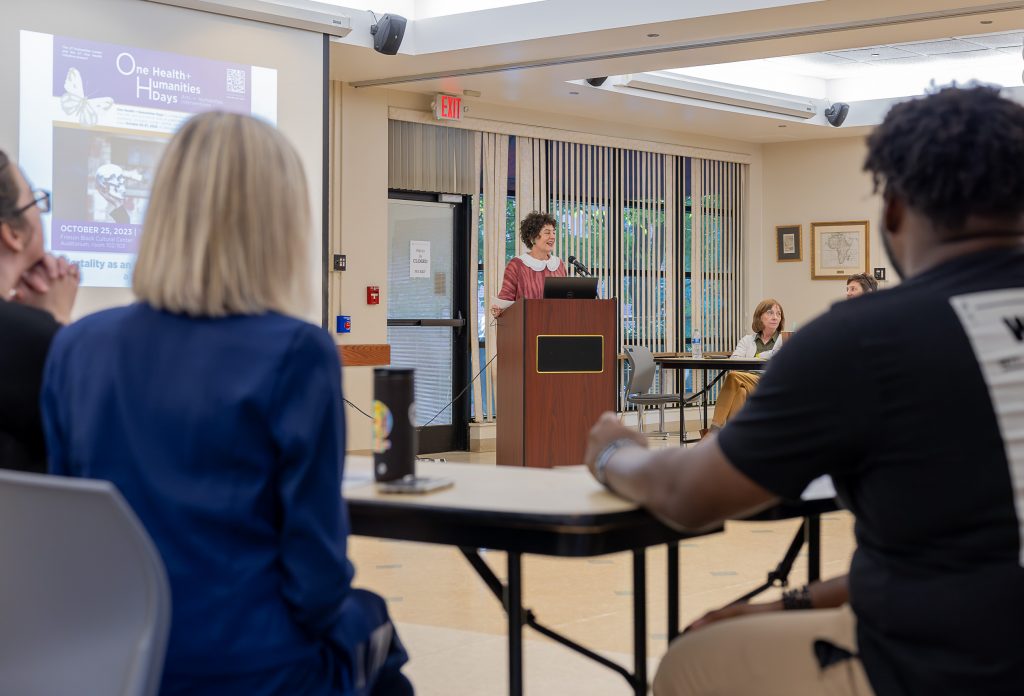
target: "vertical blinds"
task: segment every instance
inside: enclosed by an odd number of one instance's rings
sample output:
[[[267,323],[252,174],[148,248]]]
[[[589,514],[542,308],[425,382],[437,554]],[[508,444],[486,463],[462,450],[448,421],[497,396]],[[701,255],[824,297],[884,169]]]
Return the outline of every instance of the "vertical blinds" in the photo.
[[[694,317],[701,328],[706,351],[732,351],[750,321],[742,302],[741,250],[747,165],[694,158],[691,163],[693,173],[692,194],[694,228],[700,232],[692,236],[692,251],[694,258],[693,281],[693,297],[700,299],[694,303]]]
[[[389,188],[396,190],[446,193],[473,194],[478,190],[478,170],[474,166],[474,133],[466,130],[431,125],[389,120]]]
[[[472,131],[466,145],[452,143],[426,148],[417,145],[412,149],[435,154],[430,157],[398,154],[396,150],[435,136],[409,136],[408,125],[428,130],[454,130],[441,127],[392,121],[392,168],[426,168],[437,162],[466,157],[472,164],[472,187],[455,192],[473,193],[483,245],[482,255],[474,238],[471,259],[483,258],[482,279],[472,270],[470,282],[476,284],[478,313],[470,320],[472,335],[482,335],[483,351],[471,350],[472,374],[476,374],[496,351],[496,336],[489,308],[500,287],[506,262],[507,235],[511,235],[519,254],[518,222],[532,210],[548,210],[559,222],[556,254],[564,259],[574,255],[598,277],[602,296],[619,298],[619,353],[627,346],[643,345],[655,352],[687,352],[693,327],[700,327],[706,351],[731,351],[750,321],[742,304],[741,260],[748,165],[744,164],[591,144]],[[494,420],[497,359],[473,385],[474,421]],[[408,171],[389,177],[393,188],[400,182],[428,182],[428,172]],[[675,371],[668,372],[664,391],[683,391]],[[514,217],[507,214],[510,194],[514,188]],[[619,383],[624,389],[627,376],[622,372]],[[620,391],[619,408],[627,407]],[[510,171],[510,149],[516,161]]]
[[[679,189],[675,186],[679,160],[676,156],[611,147],[553,141],[549,143],[549,209],[559,222],[558,254],[563,257],[575,256],[598,277],[602,296],[620,298],[618,352],[624,352],[626,346],[643,345],[655,352],[680,351],[685,338],[680,329],[682,269]],[[620,382],[625,386],[627,377],[623,372]],[[620,408],[625,404],[620,395]]]

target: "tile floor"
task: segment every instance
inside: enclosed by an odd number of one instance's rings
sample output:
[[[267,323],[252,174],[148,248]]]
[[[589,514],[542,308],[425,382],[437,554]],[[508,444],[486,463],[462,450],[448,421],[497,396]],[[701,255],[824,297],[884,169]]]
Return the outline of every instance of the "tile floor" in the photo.
[[[349,551],[357,569],[356,584],[384,595],[412,660],[406,669],[419,694],[426,696],[486,696],[507,693],[505,618],[500,605],[455,548],[353,537]],[[533,556],[523,557],[524,606],[533,609],[539,621],[630,668],[632,659],[631,564],[628,553],[588,559],[563,559]],[[758,586],[782,557],[799,524],[799,520],[768,523],[729,523],[724,533],[685,541],[680,548],[682,625]],[[527,628],[524,632],[525,693],[535,696],[561,695],[612,696],[632,693],[624,678]],[[648,648],[650,677],[666,647],[666,555],[663,548],[648,551]],[[846,573],[854,546],[852,516],[842,511],[822,517],[822,578]],[[494,453],[457,452],[434,455],[455,461],[494,466]],[[502,552],[488,552],[484,556],[499,577],[504,577],[505,560]],[[806,559],[801,553],[790,576],[795,584],[806,582]],[[777,597],[777,590],[763,594],[765,599]]]

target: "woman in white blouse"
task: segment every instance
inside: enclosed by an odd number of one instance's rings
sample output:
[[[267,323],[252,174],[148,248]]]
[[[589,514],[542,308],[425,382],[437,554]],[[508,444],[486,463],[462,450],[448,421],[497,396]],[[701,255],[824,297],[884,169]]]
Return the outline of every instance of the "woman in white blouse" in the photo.
[[[782,332],[785,326],[785,317],[780,303],[771,297],[759,302],[754,312],[751,326],[753,333],[744,335],[737,344],[733,352],[732,357],[769,359],[783,346]],[[717,400],[711,425],[711,429],[721,428],[742,407],[750,393],[754,390],[760,377],[759,372],[730,371],[725,378]]]

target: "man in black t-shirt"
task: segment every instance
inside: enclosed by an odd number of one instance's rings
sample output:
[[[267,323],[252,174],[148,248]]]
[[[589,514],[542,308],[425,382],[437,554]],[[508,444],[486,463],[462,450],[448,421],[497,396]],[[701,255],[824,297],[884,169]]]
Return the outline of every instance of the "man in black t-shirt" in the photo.
[[[894,267],[905,280],[899,287],[841,303],[800,331],[773,360],[748,404],[717,436],[690,450],[646,451],[633,433],[606,414],[591,432],[586,461],[600,481],[672,524],[693,529],[766,506],[780,498],[797,499],[812,478],[832,474],[840,498],[856,517],[857,548],[848,577],[788,598],[785,609],[816,607],[810,611],[737,610],[721,612],[675,642],[664,659],[655,682],[655,694],[1024,694],[1024,241],[1024,109],[987,88],[949,89],[895,106],[870,137],[866,165],[884,199],[882,237]],[[869,403],[848,398],[851,393],[870,396]]]

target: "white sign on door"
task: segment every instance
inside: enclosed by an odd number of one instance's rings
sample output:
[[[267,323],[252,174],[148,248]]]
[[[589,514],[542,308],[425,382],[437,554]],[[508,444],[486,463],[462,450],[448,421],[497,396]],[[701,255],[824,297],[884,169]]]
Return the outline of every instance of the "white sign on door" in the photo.
[[[410,241],[410,278],[426,278],[430,277],[430,241]]]

